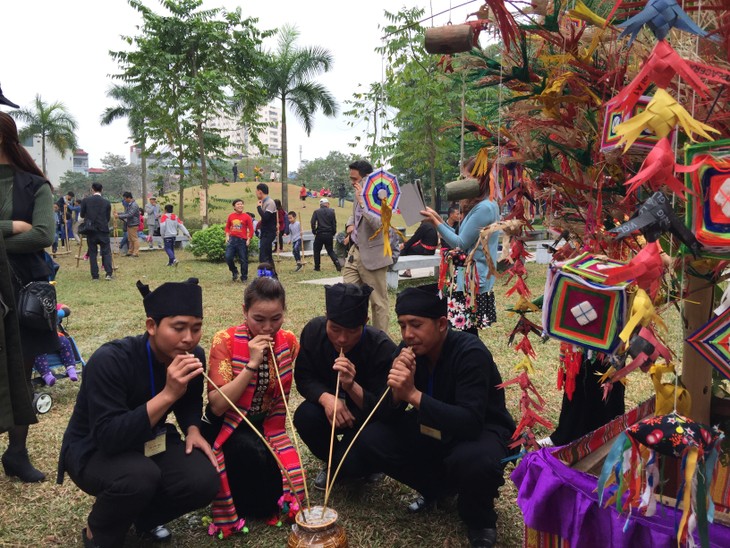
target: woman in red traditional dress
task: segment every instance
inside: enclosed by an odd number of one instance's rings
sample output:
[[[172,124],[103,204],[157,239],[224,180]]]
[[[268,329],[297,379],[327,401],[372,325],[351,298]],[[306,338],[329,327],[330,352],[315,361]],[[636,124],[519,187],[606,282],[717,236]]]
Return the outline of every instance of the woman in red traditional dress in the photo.
[[[271,518],[278,522],[280,499],[296,503],[300,500],[303,487],[300,459],[285,430],[286,406],[293,375],[293,363],[299,348],[296,335],[281,328],[285,312],[285,290],[278,280],[267,277],[257,278],[245,290],[243,307],[245,323],[217,333],[214,337],[209,359],[211,379],[246,416],[266,439],[287,471],[294,486],[294,492],[271,454],[260,439],[212,386],[208,387],[209,404],[205,414],[210,423],[203,425],[203,433],[210,443],[218,460],[222,487],[213,502],[213,523],[208,532],[226,536],[243,528],[245,518]],[[277,377],[277,368],[284,390],[283,395]],[[275,360],[271,354],[273,348]]]

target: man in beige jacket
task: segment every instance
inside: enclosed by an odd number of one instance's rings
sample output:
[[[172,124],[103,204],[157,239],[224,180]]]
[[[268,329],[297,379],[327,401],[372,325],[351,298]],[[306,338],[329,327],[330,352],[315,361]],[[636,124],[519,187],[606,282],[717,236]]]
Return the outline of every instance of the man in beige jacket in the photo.
[[[349,240],[352,244],[343,271],[343,282],[361,285],[366,284],[373,288],[370,298],[372,323],[374,327],[387,332],[389,308],[386,278],[386,270],[392,263],[392,257],[384,254],[384,243],[382,230],[374,239],[370,239],[382,225],[381,217],[367,210],[362,193],[362,179],[373,171],[371,164],[363,160],[358,160],[349,165],[351,182],[355,191],[353,206],[353,213],[346,223]]]

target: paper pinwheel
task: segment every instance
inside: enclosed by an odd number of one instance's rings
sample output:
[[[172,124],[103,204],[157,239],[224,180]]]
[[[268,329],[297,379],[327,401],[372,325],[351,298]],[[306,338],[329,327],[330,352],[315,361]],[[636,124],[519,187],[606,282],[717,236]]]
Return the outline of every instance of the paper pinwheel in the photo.
[[[374,214],[381,215],[383,199],[385,199],[391,210],[396,210],[400,196],[400,188],[398,184],[397,177],[381,168],[368,175],[363,185],[362,194],[365,200],[366,208]]]
[[[692,89],[705,98],[709,98],[709,89],[703,82],[689,64],[681,58],[668,42],[660,40],[643,64],[641,69],[634,79],[607,103],[608,108],[618,110],[622,112],[630,112],[645,90],[653,83],[659,88],[666,89],[669,85],[673,77],[678,73]]]
[[[687,338],[687,342],[727,379],[730,379],[730,309],[727,309],[720,315],[713,319]]]
[[[667,185],[674,193],[686,201],[685,191],[695,195],[694,191],[688,188],[674,175],[674,171],[686,173],[699,169],[700,165],[686,166],[675,163],[675,155],[670,142],[668,138],[664,137],[654,146],[645,159],[639,171],[630,179],[623,183],[629,187],[626,192],[627,198],[638,190],[641,185],[645,183],[653,191],[659,191],[663,185]]]
[[[708,33],[701,28],[689,17],[675,0],[649,0],[640,13],[617,26],[624,29],[619,38],[631,34],[629,45],[634,40],[643,26],[647,25],[654,34],[658,40],[663,40],[673,27],[705,38]]]
[[[677,124],[680,124],[691,140],[695,143],[694,132],[710,140],[714,140],[707,132],[721,133],[719,131],[707,125],[692,118],[689,112],[683,107],[664,89],[658,89],[644,111],[616,127],[615,133],[621,137],[618,146],[624,145],[624,151],[628,150],[637,138],[639,138],[642,132],[648,129],[661,138],[667,136]]]

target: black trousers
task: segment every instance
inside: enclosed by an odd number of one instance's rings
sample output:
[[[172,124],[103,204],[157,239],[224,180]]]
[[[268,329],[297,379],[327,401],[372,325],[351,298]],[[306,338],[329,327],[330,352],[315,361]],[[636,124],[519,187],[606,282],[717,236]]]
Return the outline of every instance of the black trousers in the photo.
[[[68,473],[74,483],[86,493],[97,498],[88,517],[88,523],[94,538],[95,544],[103,548],[122,546],[127,532],[132,524],[140,531],[146,531],[158,525],[164,524],[189,512],[208,505],[219,491],[219,474],[204,454],[196,449],[189,455],[185,455],[185,444],[168,436],[166,452],[148,458],[138,451],[111,455],[96,451],[80,474]]]
[[[107,275],[113,275],[112,259],[109,234],[95,231],[91,231],[87,236],[89,261],[92,279],[99,279],[99,267],[97,261],[97,255],[100,250],[102,266]]]
[[[396,480],[409,486],[428,498],[437,498],[454,493],[458,495],[458,511],[461,518],[468,526],[480,528],[495,528],[497,519],[494,504],[500,486],[504,484],[502,459],[509,454],[503,435],[486,429],[481,432],[476,439],[444,443],[421,434],[416,412],[407,412],[389,423],[377,422],[367,426],[352,449],[367,460],[370,467],[369,472],[381,471]]]
[[[276,233],[261,233],[259,241],[259,263],[263,263],[265,262],[273,264],[273,258],[272,249],[273,243],[276,237]]]
[[[331,432],[331,425],[321,405],[305,401],[296,409],[293,419],[295,427],[301,439],[307,446],[315,457],[326,463],[329,457],[329,448]],[[341,459],[363,421],[356,421],[352,428],[336,429],[336,436],[333,448],[333,468],[331,472],[333,474]],[[357,477],[364,477],[367,472],[367,463],[362,460],[361,455],[355,452],[354,448],[349,454],[339,473],[338,478]],[[358,438],[357,444],[361,443]]]
[[[314,269],[320,269],[320,256],[323,245],[328,255],[337,269],[339,269],[340,265],[336,255],[333,249],[333,241],[334,235],[331,233],[318,233],[315,237],[313,245]]]

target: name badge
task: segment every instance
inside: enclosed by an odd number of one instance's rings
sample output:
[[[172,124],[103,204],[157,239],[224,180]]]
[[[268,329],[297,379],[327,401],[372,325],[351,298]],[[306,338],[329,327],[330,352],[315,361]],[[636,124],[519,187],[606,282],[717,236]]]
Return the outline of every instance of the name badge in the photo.
[[[425,425],[421,424],[420,429],[421,434],[428,436],[441,442],[442,436],[441,431],[434,428],[429,427]]]
[[[144,447],[144,453],[145,457],[151,457],[164,452],[166,449],[166,427],[162,427],[157,429],[155,436],[152,440],[145,442]]]

